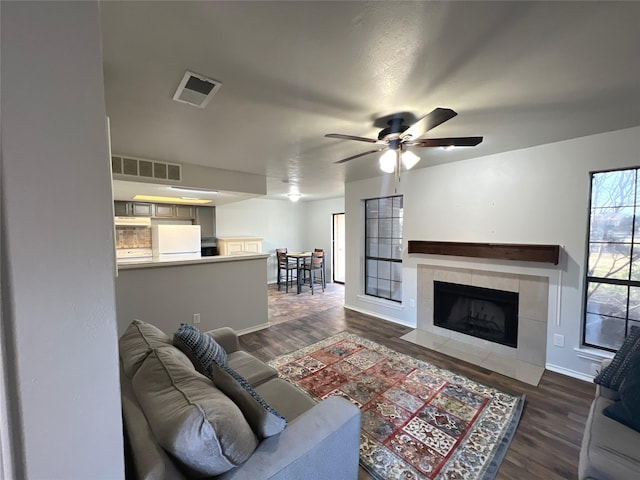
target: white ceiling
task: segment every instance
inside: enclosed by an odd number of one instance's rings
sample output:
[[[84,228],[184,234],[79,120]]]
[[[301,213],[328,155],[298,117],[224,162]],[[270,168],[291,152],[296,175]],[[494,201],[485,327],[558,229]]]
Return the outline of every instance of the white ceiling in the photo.
[[[344,182],[379,176],[376,153],[337,166],[334,161],[372,149],[368,143],[324,138],[325,133],[340,133],[375,138],[384,125],[376,124],[378,118],[398,112],[409,112],[416,120],[437,107],[453,108],[459,115],[422,137],[485,136],[480,146],[444,151],[438,148],[414,149],[421,157],[418,168],[640,125],[640,2],[415,2],[285,1],[133,2],[107,1],[101,3],[107,112],[110,118],[112,149],[115,153],[170,162],[186,163],[267,175],[268,197],[284,199],[290,188],[298,188],[306,201],[344,195]],[[223,82],[223,86],[204,110],[171,100],[186,69]]]

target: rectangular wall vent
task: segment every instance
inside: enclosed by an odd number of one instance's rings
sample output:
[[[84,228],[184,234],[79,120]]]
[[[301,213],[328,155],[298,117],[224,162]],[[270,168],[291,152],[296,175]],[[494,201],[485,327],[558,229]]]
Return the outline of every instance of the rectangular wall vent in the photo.
[[[180,164],[141,159],[119,156],[111,156],[113,174],[145,178],[150,179],[156,179],[178,181],[182,181],[181,168]]]
[[[222,82],[217,81],[189,71],[187,71],[184,75],[173,97],[174,100],[200,108],[204,108],[209,102],[213,96],[222,86]]]

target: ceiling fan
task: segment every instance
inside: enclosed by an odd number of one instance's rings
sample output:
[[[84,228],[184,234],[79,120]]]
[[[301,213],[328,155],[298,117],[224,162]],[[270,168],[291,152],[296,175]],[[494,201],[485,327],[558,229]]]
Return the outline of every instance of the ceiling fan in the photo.
[[[457,112],[451,109],[438,107],[428,114],[421,118],[412,125],[404,125],[404,119],[400,116],[393,116],[387,121],[388,126],[380,131],[377,139],[334,133],[326,134],[325,137],[366,142],[380,145],[380,147],[336,161],[336,164],[343,163],[367,155],[378,152],[385,151],[380,158],[380,169],[388,173],[399,172],[401,163],[409,170],[421,159],[407,148],[411,147],[463,147],[475,146],[482,142],[483,136],[419,139],[425,133],[456,116]]]

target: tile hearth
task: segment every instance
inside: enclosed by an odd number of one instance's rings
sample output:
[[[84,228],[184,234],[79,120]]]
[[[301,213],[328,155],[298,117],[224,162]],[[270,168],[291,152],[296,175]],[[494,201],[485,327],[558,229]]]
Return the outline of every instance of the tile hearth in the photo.
[[[525,362],[512,357],[506,357],[476,346],[430,332],[416,329],[399,338],[449,356],[462,360],[537,387],[545,368]]]

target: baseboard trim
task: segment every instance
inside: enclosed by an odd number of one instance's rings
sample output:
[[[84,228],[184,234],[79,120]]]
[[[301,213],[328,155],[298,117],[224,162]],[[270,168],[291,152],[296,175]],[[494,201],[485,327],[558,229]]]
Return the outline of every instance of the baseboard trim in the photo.
[[[271,326],[269,322],[268,322],[261,324],[251,327],[243,329],[237,330],[236,331],[237,335],[239,336],[257,331],[268,328]]]
[[[584,381],[589,383],[593,382],[594,376],[586,374],[573,370],[547,363],[545,366],[546,369],[557,373]]]
[[[395,318],[382,315],[376,312],[371,311],[350,305],[345,304],[344,308],[360,313],[374,317],[397,324],[405,326],[412,328],[416,328],[416,325]]]

